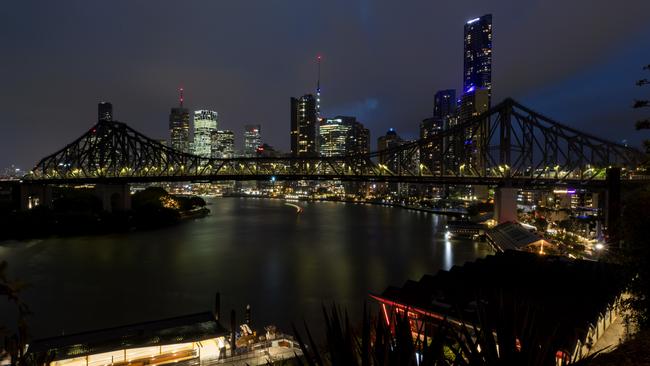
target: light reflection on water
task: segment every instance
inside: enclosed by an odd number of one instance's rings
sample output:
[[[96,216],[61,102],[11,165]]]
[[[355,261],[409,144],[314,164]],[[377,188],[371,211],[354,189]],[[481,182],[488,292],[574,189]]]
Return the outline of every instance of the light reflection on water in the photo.
[[[303,317],[317,329],[321,319],[321,304],[336,303],[347,308],[352,319],[360,317],[363,302],[368,300],[367,292],[380,292],[389,285],[401,285],[408,279],[418,280],[424,273],[432,273],[491,253],[488,245],[459,239],[445,240],[443,233],[446,218],[419,212],[379,206],[332,203],[300,203],[305,209],[301,215],[278,200],[224,198],[210,201],[211,216],[161,230],[91,237],[60,238],[0,245],[0,258],[10,261],[9,274],[31,284],[23,295],[34,313],[31,323],[34,336],[41,337],[167,317],[212,309],[215,291],[221,291],[223,317],[234,307],[240,320],[245,304],[251,303],[254,325],[260,328],[272,323],[289,332],[291,322],[302,323]],[[0,315],[0,325],[10,323],[6,315]],[[6,313],[0,305],[0,314]]]

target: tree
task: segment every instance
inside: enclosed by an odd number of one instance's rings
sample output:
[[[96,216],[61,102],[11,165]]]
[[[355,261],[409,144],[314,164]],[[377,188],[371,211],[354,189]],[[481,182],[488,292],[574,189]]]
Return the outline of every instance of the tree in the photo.
[[[636,121],[636,130],[646,130],[650,129],[650,118],[647,118]],[[634,100],[633,109],[650,108],[650,100],[645,99],[641,100]],[[645,86],[650,85],[650,81],[648,78],[644,78],[637,81],[636,85],[641,87]],[[646,152],[650,153],[650,140],[645,140],[644,145]],[[643,67],[643,70],[650,71],[650,64]]]

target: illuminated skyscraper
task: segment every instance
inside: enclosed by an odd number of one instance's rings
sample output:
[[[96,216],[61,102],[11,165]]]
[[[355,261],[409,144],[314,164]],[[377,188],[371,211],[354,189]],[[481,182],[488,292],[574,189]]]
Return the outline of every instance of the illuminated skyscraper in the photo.
[[[433,138],[442,132],[443,128],[443,118],[437,117],[424,119],[420,125],[420,139],[431,138],[431,141],[430,141],[421,147],[420,157],[420,161],[426,170],[425,173],[437,175],[441,174],[442,162],[443,140]]]
[[[227,130],[220,130],[212,132],[212,143],[211,156],[214,158],[234,158],[234,135],[233,131]]]
[[[479,115],[489,110],[490,102],[490,97],[489,90],[485,89],[479,89],[473,91],[469,93],[466,93],[462,96],[459,114],[460,121],[462,122],[466,121],[471,118]]]
[[[208,158],[211,157],[212,143],[212,134],[217,130],[218,124],[218,112],[207,110],[198,110],[194,112],[194,117],[193,121],[194,125],[194,130],[193,153],[199,156]]]
[[[370,132],[362,123],[357,121],[354,117],[343,117],[344,119],[347,118],[351,119],[348,123],[350,126],[350,130],[348,134],[348,138],[346,148],[346,152],[351,155],[358,154],[366,154],[370,153]]]
[[[477,123],[478,128],[474,131],[473,136],[467,135],[463,144],[463,148],[470,160],[468,162],[472,168],[479,172],[483,172],[487,166],[484,155],[480,153],[490,145],[488,139],[489,135],[487,119],[483,119]],[[461,123],[476,117],[489,110],[490,97],[489,90],[485,89],[477,89],[463,95],[460,108],[459,119]]]
[[[456,91],[453,89],[449,89],[445,90],[441,90],[437,92],[434,97],[434,109],[433,116],[442,119],[445,117],[455,114],[457,108]]]
[[[243,143],[244,147],[244,156],[249,157],[253,157],[257,155],[257,148],[262,145],[261,138],[261,125],[245,125],[244,134],[244,139]]]
[[[488,14],[471,20],[464,25],[464,63],[463,90],[459,115],[459,122],[462,123],[490,109],[491,89],[492,49],[492,15]],[[487,121],[480,121],[479,126],[472,136],[465,136],[462,147],[465,151],[465,155],[469,157],[469,163],[472,169],[482,173],[486,168],[486,163],[481,152],[489,146]]]
[[[109,122],[113,120],[113,115],[112,104],[108,102],[101,102],[99,103],[98,104],[98,121],[105,121]]]
[[[464,71],[463,94],[471,92],[476,89],[484,89],[491,90],[492,49],[492,15],[488,14],[481,17],[470,20],[465,24],[464,31]]]
[[[318,155],[318,146],[317,141],[318,137],[319,125],[317,118],[317,102],[313,95],[308,94],[298,98],[291,98],[291,152],[292,156],[298,156],[302,157]]]
[[[189,119],[189,110],[183,107],[183,88],[180,89],[179,107],[171,109],[171,112],[169,118],[170,142],[170,147],[179,151],[187,153],[189,152],[189,132],[190,128]]]
[[[384,136],[379,136],[377,143],[377,147],[380,152],[379,157],[379,163],[386,164],[391,157],[388,153],[381,153],[381,151],[391,149],[400,145],[403,144],[403,140],[397,134],[394,128],[390,128]]]
[[[319,128],[320,132],[320,155],[327,157],[342,156],[346,155],[349,135],[352,127],[340,117],[336,118],[327,118],[321,123]]]

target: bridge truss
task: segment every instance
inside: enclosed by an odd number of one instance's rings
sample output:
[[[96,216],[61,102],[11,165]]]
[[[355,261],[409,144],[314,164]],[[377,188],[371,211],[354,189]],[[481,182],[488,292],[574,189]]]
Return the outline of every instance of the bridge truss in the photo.
[[[584,133],[554,121],[525,107],[511,99],[507,99],[485,113],[441,130],[429,137],[378,152],[337,157],[299,157],[207,158],[180,152],[147,137],[121,122],[99,122],[80,137],[60,150],[42,159],[25,179],[47,183],[120,183],[179,181],[267,180],[327,180],[467,184],[553,185],[571,184],[576,185],[597,184],[605,179],[605,170],[610,167],[620,167],[624,177],[631,178],[641,163],[644,156],[637,150]]]

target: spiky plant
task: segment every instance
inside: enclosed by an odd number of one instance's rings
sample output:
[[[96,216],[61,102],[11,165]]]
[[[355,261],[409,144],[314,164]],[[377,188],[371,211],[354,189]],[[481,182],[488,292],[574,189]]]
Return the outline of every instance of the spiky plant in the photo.
[[[293,330],[305,357],[294,361],[300,365],[334,365],[347,365],[373,366],[396,365],[437,366],[442,365],[465,366],[556,365],[556,354],[559,343],[556,336],[557,325],[551,324],[542,316],[543,310],[527,301],[510,301],[506,295],[491,305],[481,301],[472,320],[463,319],[464,312],[456,308],[453,322],[448,317],[431,326],[414,329],[405,312],[388,314],[390,326],[380,317],[370,317],[364,305],[364,310],[360,334],[351,326],[346,312],[333,305],[329,311],[323,306],[326,333],[323,347],[319,347],[312,337],[309,327],[305,323],[306,342],[294,326]],[[581,365],[593,356],[579,360],[566,358],[558,361],[565,365]]]

